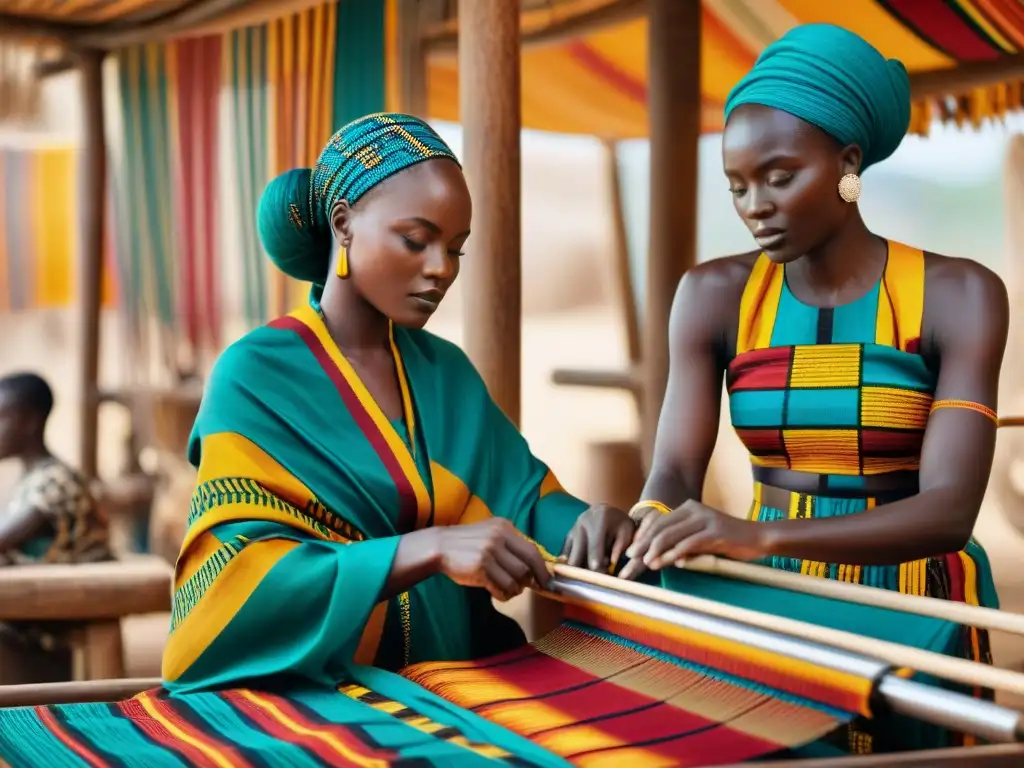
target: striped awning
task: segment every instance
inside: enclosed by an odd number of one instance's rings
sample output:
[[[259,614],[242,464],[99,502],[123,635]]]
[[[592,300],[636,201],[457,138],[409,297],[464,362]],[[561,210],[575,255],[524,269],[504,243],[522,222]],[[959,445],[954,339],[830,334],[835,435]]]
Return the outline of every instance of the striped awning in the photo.
[[[707,132],[720,130],[724,97],[766,46],[795,25],[814,22],[835,23],[863,35],[887,56],[901,59],[915,77],[927,72],[934,87],[934,72],[989,67],[983,83],[956,84],[940,94],[933,88],[915,102],[913,130],[924,133],[934,117],[975,125],[1021,107],[1024,95],[1024,0],[703,0],[702,51],[703,126]],[[520,0],[523,8],[522,31],[526,40],[550,30],[561,30],[556,42],[527,46],[522,56],[524,126],[559,132],[594,134],[618,138],[647,135],[647,22],[641,15],[644,4],[635,0]],[[317,4],[320,0],[0,0],[0,36],[6,22],[51,24],[74,29],[93,38],[134,28],[136,43],[160,26],[166,31],[168,18],[180,20],[173,34],[202,34],[265,21]],[[429,57],[427,110],[432,118],[457,121],[459,108],[457,61],[450,45]],[[595,30],[594,18],[617,19],[617,15],[628,20]],[[454,36],[458,20],[451,16],[440,26]],[[1009,64],[1005,77],[990,74],[1003,62]],[[388,62],[389,70],[401,70],[397,60]],[[458,3],[448,0],[450,15]]]
[[[1024,2],[1011,0],[703,0],[701,77],[704,100],[703,124],[706,132],[721,130],[722,105],[730,89],[751,66],[764,47],[797,24],[819,22],[835,23],[862,35],[888,57],[900,58],[913,74],[967,66],[1021,55],[1024,50]],[[647,134],[647,19],[639,18],[559,44],[527,48],[523,54],[523,119],[527,127],[560,132],[599,134],[616,137],[639,137]],[[941,98],[918,99],[915,105],[913,130],[924,133],[933,116],[976,125],[1022,106],[1023,61],[1012,78],[978,87],[958,88]],[[457,63],[451,55],[439,54],[431,58],[428,82],[430,113],[438,119],[458,120]]]

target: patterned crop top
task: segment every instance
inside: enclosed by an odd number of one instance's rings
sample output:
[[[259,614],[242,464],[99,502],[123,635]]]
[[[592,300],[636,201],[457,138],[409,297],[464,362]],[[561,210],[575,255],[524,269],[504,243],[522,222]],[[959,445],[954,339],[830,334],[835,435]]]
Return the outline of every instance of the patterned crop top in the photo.
[[[887,263],[881,280],[861,298],[836,308],[816,308],[800,302],[788,288],[784,268],[760,254],[742,295],[736,353],[726,372],[732,424],[756,467],[777,468],[822,475],[827,488],[855,490],[863,484],[863,476],[918,469],[923,438],[937,380],[919,353],[924,301],[924,253],[890,240]]]

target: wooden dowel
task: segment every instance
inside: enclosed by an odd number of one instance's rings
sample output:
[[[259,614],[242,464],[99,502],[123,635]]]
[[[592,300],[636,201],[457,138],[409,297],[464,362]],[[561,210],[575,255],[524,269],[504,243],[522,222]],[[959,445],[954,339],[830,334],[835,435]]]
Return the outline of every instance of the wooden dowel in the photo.
[[[144,691],[159,688],[163,682],[159,679],[153,678],[128,678],[116,680],[106,680],[83,682],[70,682],[0,686],[0,708],[100,702],[115,702],[132,697]]]
[[[1000,669],[974,662],[839,630],[742,608],[719,602],[649,586],[586,570],[558,564],[550,564],[549,569],[555,575],[634,596],[796,637],[887,662],[899,668],[906,668],[958,683],[1024,695],[1024,674]]]
[[[810,577],[757,565],[727,560],[712,556],[700,556],[683,562],[680,566],[685,569],[822,597],[932,617],[979,628],[1024,635],[1024,615],[940,599],[904,594],[862,585]]]
[[[998,428],[1017,427],[1024,426],[1024,416],[1009,416],[1005,417],[999,417],[997,424]]]

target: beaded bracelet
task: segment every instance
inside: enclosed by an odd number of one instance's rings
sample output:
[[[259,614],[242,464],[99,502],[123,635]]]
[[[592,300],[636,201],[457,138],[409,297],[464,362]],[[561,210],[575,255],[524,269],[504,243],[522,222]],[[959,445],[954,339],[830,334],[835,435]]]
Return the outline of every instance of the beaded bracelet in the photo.
[[[953,399],[944,399],[933,402],[931,409],[931,413],[942,408],[960,408],[974,411],[989,418],[998,425],[998,417],[995,411],[988,407],[972,401]]]

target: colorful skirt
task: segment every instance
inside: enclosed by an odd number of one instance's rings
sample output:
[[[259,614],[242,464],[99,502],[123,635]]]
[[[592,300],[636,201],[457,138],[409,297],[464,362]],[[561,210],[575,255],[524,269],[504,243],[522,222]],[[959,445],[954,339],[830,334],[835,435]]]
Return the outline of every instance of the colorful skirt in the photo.
[[[999,605],[990,565],[984,550],[973,538],[962,551],[906,563],[890,565],[848,565],[774,556],[761,561],[762,565],[804,575],[870,586],[911,595],[950,600],[997,609]],[[906,496],[866,497],[826,497],[793,492],[756,482],[748,520],[769,522],[786,519],[827,518],[868,512],[875,507]],[[849,750],[859,754],[886,751],[890,748],[904,748],[908,736],[914,748],[953,746],[973,743],[971,737],[934,728],[921,728],[901,719],[893,728],[909,730],[896,736],[890,728],[885,734],[880,730],[885,722],[856,723],[848,729]],[[961,627],[950,646],[930,649],[936,651],[986,664],[993,663],[988,632],[972,627]],[[981,698],[992,699],[992,692],[985,689],[968,690],[957,689]],[[895,737],[899,744],[888,744]]]

